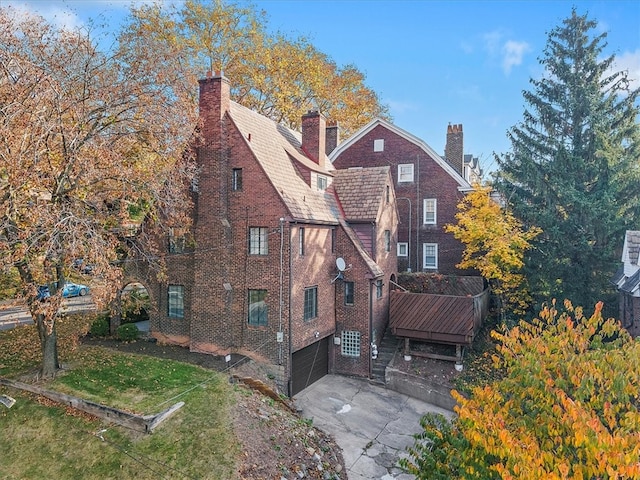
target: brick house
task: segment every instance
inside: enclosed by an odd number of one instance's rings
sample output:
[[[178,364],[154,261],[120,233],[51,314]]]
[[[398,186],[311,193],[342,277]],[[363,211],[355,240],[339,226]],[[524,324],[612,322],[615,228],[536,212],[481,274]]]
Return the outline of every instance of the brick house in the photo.
[[[622,265],[614,277],[613,282],[617,287],[619,294],[619,318],[623,327],[627,329],[632,336],[636,337],[640,336],[640,231],[627,231],[625,237],[622,254]]]
[[[479,172],[477,164],[469,165],[464,159],[462,125],[449,125],[444,159],[422,140],[382,119],[375,119],[330,153],[329,158],[336,169],[356,167],[390,166],[393,179],[400,217],[397,248],[399,271],[421,271],[445,274],[464,274],[455,266],[460,261],[464,247],[451,234],[444,232],[444,225],[456,222],[457,205],[465,193],[471,189],[471,184],[464,178],[465,170]]]
[[[230,100],[230,84],[222,75],[209,76],[200,81],[200,144],[195,148],[199,174],[194,189],[193,225],[190,232],[177,232],[168,242],[166,281],[152,283],[147,287],[157,307],[150,315],[150,334],[162,342],[184,345],[194,351],[221,355],[235,352],[267,363],[282,392],[293,395],[328,372],[368,376],[371,372],[371,344],[379,342],[388,322],[389,285],[397,273],[396,239],[398,218],[392,177],[389,166],[339,171],[328,161],[325,150],[335,148],[335,130],[319,112],[310,112],[302,118],[302,133],[295,132]]]

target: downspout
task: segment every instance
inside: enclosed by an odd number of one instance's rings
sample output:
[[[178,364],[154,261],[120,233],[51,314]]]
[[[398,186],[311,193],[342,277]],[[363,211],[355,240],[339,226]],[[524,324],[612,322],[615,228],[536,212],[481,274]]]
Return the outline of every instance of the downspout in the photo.
[[[278,364],[282,366],[283,358],[283,332],[282,328],[283,322],[283,286],[284,264],[283,266],[284,258],[283,259],[284,251],[284,218],[280,218],[280,261],[279,284],[279,319],[277,339],[278,344]]]
[[[419,236],[420,226],[419,221],[420,205],[421,201],[420,196],[420,156],[421,155],[417,154],[417,166],[416,187],[417,191],[416,200],[416,221],[417,225],[416,230],[416,272],[420,272],[421,270],[419,266],[419,258],[420,254],[419,249]]]
[[[371,344],[374,342],[371,336],[373,331],[373,294],[375,286],[375,279],[370,281],[369,304],[369,317],[368,340],[369,344],[368,353],[369,368],[368,377],[372,379],[373,359],[371,353]]]
[[[411,248],[412,216],[412,205],[411,200],[407,197],[398,197],[397,200],[404,200],[408,201],[409,207],[409,216],[408,241],[408,262],[407,260],[408,271],[411,272]],[[417,250],[416,253],[417,256]]]
[[[288,370],[289,368],[288,377],[288,393],[291,398],[292,386],[292,356],[293,342],[292,319],[292,300],[291,296],[292,292],[292,260],[293,256],[291,251],[292,245],[291,239],[292,229],[289,227],[289,266],[288,270],[289,274],[288,297],[288,347]]]

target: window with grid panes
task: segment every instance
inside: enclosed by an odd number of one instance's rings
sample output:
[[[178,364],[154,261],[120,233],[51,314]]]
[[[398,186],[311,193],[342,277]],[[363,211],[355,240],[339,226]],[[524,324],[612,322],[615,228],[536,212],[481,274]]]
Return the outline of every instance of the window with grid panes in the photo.
[[[360,346],[361,339],[360,332],[354,331],[342,331],[341,338],[341,353],[343,356],[354,357],[359,357],[360,353],[361,345]]]
[[[268,255],[268,232],[266,227],[250,227],[249,232],[249,253],[253,255]]]
[[[310,320],[317,317],[318,314],[317,309],[317,286],[305,288],[304,297],[304,321]]]
[[[168,316],[175,318],[184,318],[184,286],[180,285],[168,285]]]

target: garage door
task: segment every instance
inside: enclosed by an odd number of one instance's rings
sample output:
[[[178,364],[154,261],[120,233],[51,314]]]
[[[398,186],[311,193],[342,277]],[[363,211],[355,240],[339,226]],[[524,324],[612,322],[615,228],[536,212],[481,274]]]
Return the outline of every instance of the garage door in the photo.
[[[292,389],[291,396],[295,395],[328,373],[328,341],[329,337],[327,337],[292,354]]]

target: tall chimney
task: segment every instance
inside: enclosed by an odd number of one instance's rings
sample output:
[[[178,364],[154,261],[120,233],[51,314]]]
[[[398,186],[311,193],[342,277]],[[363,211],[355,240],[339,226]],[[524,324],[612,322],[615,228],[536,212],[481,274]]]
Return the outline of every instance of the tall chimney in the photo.
[[[205,138],[209,137],[208,133],[213,129],[219,127],[221,120],[230,107],[230,84],[228,79],[218,72],[213,75],[209,71],[206,78],[199,80],[199,113]]]
[[[318,110],[310,111],[302,117],[302,149],[309,157],[321,167],[325,168],[326,128],[326,119]]]
[[[325,151],[328,156],[332,151],[336,148],[340,141],[340,137],[339,126],[338,122],[335,121],[327,123],[326,132],[326,138]]]
[[[462,124],[455,124],[453,125],[449,124],[447,130],[447,134],[445,150],[445,158],[449,164],[451,164],[460,175],[464,176],[463,165],[463,133]]]

